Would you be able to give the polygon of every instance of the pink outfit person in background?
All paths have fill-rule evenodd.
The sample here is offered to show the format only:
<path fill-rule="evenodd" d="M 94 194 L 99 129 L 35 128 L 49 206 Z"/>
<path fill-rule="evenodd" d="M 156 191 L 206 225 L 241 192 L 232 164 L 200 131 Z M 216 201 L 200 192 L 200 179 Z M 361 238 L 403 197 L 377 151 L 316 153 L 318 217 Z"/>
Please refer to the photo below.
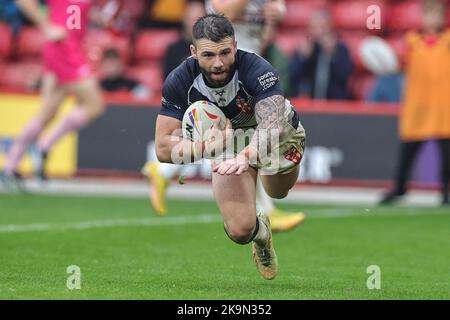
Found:
<path fill-rule="evenodd" d="M 38 174 L 44 177 L 45 161 L 51 148 L 61 137 L 70 132 L 79 130 L 100 116 L 104 111 L 104 105 L 101 90 L 96 79 L 92 73 L 82 49 L 82 41 L 87 31 L 88 25 L 88 12 L 91 4 L 91 0 L 48 0 L 49 15 L 47 19 L 40 11 L 38 0 L 18 0 L 17 3 L 24 13 L 42 32 L 45 36 L 46 42 L 43 48 L 42 56 L 45 72 L 42 83 L 41 93 L 42 101 L 41 107 L 37 114 L 28 122 L 10 150 L 1 177 L 8 182 L 19 176 L 17 170 L 20 161 L 28 145 L 36 142 L 44 163 L 39 170 Z M 41 138 L 40 135 L 48 124 L 52 121 L 64 99 L 71 94 L 77 99 L 77 106 L 68 112 L 49 135 Z"/>

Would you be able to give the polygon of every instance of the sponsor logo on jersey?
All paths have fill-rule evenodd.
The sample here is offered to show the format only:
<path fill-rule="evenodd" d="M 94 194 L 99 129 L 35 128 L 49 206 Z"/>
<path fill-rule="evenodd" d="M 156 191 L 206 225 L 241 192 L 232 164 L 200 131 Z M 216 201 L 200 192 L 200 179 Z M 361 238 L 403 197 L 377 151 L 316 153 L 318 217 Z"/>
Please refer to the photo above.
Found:
<path fill-rule="evenodd" d="M 274 72 L 269 71 L 269 72 L 266 73 L 257 78 L 260 84 L 263 88 L 263 92 L 264 91 L 270 88 L 276 84 L 278 80 L 278 77 L 276 76 Z"/>

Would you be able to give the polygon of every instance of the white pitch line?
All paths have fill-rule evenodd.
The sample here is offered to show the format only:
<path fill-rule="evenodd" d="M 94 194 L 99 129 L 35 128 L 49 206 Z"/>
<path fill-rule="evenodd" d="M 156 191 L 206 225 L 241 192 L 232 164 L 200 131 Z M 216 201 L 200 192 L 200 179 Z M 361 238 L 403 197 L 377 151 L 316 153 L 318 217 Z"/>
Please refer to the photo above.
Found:
<path fill-rule="evenodd" d="M 200 224 L 217 223 L 223 221 L 219 213 L 214 214 L 207 214 L 192 216 L 161 217 L 128 219 L 114 219 L 96 220 L 67 223 L 44 223 L 0 225 L 0 233 L 36 232 L 43 231 L 87 230 L 88 229 L 118 227 L 143 226 L 164 226 L 177 225 Z M 313 210 L 307 214 L 307 220 L 312 219 L 329 219 L 351 217 L 383 217 L 433 215 L 443 215 L 449 213 L 442 211 L 432 210 L 425 208 L 408 208 L 408 210 L 392 213 L 385 213 L 379 214 L 376 208 L 331 208 L 327 209 Z"/>
<path fill-rule="evenodd" d="M 159 217 L 151 218 L 127 219 L 113 219 L 97 220 L 68 223 L 38 223 L 18 225 L 0 225 L 0 233 L 28 232 L 39 231 L 84 230 L 98 228 L 138 226 L 151 226 L 174 225 L 200 224 L 207 223 L 214 223 L 222 221 L 220 214 L 208 215 L 204 215 L 196 216 Z"/>

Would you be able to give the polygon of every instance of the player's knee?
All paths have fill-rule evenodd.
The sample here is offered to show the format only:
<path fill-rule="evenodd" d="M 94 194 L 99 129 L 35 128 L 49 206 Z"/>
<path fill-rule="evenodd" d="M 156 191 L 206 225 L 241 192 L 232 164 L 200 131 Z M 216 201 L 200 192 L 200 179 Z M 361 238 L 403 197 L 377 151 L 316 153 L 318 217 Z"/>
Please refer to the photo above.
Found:
<path fill-rule="evenodd" d="M 252 237 L 255 226 L 254 224 L 244 224 L 240 225 L 230 226 L 225 226 L 225 230 L 229 238 L 233 241 L 239 244 L 246 244 L 250 242 Z"/>

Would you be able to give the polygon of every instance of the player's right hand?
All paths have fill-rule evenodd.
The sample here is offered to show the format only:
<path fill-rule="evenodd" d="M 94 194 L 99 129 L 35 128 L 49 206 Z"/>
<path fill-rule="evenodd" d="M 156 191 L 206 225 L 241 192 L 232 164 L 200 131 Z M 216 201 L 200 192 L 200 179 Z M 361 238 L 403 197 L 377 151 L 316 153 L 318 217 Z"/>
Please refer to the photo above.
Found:
<path fill-rule="evenodd" d="M 53 42 L 57 42 L 62 40 L 67 36 L 67 32 L 66 29 L 60 26 L 50 23 L 46 23 L 42 28 L 43 33 L 47 40 Z"/>
<path fill-rule="evenodd" d="M 219 125 L 220 123 L 220 118 L 213 126 L 209 132 L 209 134 L 204 144 L 205 146 L 204 154 L 204 158 L 214 158 L 218 156 L 224 152 L 228 146 L 232 143 L 233 139 L 233 133 L 231 121 L 228 119 L 226 119 L 226 124 L 224 129 L 220 129 Z"/>

